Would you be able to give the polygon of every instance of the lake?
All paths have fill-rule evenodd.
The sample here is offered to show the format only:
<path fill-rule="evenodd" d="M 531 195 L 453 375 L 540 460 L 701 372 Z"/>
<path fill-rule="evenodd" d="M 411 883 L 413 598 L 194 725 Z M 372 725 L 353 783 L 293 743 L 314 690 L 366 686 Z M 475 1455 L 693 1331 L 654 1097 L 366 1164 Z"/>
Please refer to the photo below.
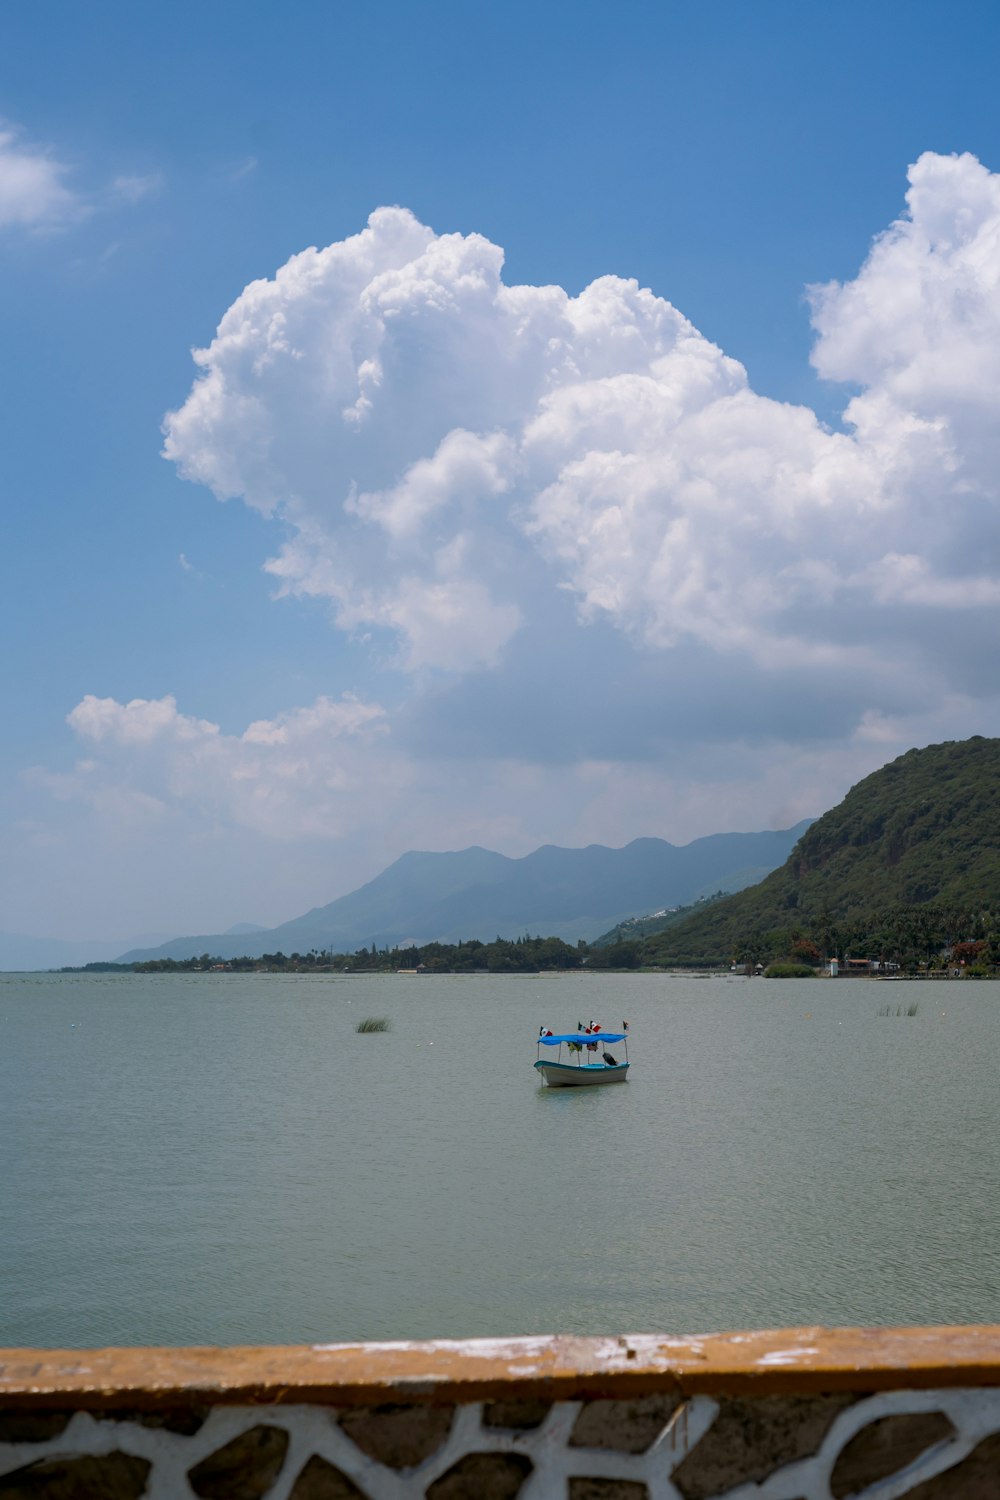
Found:
<path fill-rule="evenodd" d="M 1000 985 L 991 982 L 895 983 L 608 975 L 497 977 L 203 975 L 0 975 L 0 1344 L 48 1346 L 292 1342 L 570 1332 L 698 1331 L 808 1323 L 849 1324 L 1000 1321 Z M 544 1090 L 532 1068 L 539 1025 L 563 1031 L 593 1018 L 613 1029 L 630 1020 L 631 1080 L 621 1088 Z M 356 1035 L 363 1016 L 388 1016 L 389 1034 Z"/>

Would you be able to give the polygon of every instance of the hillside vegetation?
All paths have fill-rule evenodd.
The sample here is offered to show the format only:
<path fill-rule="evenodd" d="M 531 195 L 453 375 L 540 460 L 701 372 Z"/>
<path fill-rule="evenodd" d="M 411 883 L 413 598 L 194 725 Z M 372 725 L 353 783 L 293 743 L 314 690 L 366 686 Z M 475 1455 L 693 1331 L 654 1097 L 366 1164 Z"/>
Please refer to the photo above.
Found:
<path fill-rule="evenodd" d="M 814 953 L 816 960 L 831 954 L 914 959 L 961 940 L 993 943 L 1000 926 L 1000 740 L 977 737 L 911 751 L 858 783 L 839 805 L 815 822 L 801 837 L 784 865 L 753 888 L 716 902 L 641 942 L 641 962 L 672 965 L 760 961 Z"/>

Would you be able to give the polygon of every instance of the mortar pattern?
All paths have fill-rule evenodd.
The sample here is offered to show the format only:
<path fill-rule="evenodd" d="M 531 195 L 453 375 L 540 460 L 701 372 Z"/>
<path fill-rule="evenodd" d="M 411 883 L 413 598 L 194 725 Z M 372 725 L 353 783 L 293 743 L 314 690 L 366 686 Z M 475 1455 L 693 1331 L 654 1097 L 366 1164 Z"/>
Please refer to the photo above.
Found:
<path fill-rule="evenodd" d="M 964 1500 L 1000 1494 L 1000 1389 L 952 1388 L 859 1395 L 682 1398 L 669 1391 L 635 1399 L 545 1402 L 543 1389 L 530 1402 L 491 1401 L 439 1406 L 429 1403 L 389 1403 L 365 1409 L 299 1404 L 221 1406 L 168 1413 L 66 1411 L 63 1428 L 56 1413 L 7 1411 L 0 1451 L 0 1500 L 104 1496 L 111 1500 L 330 1500 L 514 1500 L 771 1500 Z"/>

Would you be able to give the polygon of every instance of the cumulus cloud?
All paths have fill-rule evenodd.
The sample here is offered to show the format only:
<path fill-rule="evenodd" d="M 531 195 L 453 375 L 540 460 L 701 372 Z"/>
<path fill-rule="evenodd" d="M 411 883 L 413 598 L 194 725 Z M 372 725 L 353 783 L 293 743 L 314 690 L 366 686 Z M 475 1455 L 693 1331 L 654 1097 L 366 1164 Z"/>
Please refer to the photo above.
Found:
<path fill-rule="evenodd" d="M 846 407 L 845 420 L 856 432 L 858 444 L 879 459 L 913 506 L 913 519 L 923 524 L 948 517 L 937 533 L 957 530 L 947 512 L 946 497 L 967 501 L 976 495 L 996 504 L 1000 429 L 1000 178 L 969 154 L 945 157 L 926 152 L 910 170 L 906 214 L 878 238 L 857 279 L 812 289 L 813 321 L 818 334 L 812 361 L 821 376 L 865 387 Z"/>
<path fill-rule="evenodd" d="M 642 646 L 663 649 L 694 641 L 775 670 L 794 665 L 872 673 L 905 611 L 907 651 L 922 634 L 932 652 L 940 615 L 996 608 L 1000 539 L 996 502 L 1000 427 L 1000 180 L 972 157 L 926 154 L 911 168 L 906 213 L 880 237 L 854 281 L 811 289 L 818 373 L 862 388 L 844 408 L 844 431 L 831 431 L 809 410 L 755 394 L 743 367 L 702 336 L 672 304 L 627 280 L 604 276 L 574 298 L 558 287 L 507 286 L 499 248 L 476 234 L 436 234 L 403 209 L 379 209 L 356 237 L 293 257 L 272 279 L 253 282 L 227 312 L 210 347 L 195 354 L 202 372 L 185 404 L 166 420 L 166 451 L 184 475 L 291 524 L 291 538 L 269 565 L 283 590 L 327 597 L 342 629 L 382 628 L 398 641 L 402 666 L 460 671 L 497 663 L 517 630 L 532 626 L 542 588 L 569 589 L 584 622 L 604 618 Z"/>
<path fill-rule="evenodd" d="M 166 738 L 177 742 L 191 742 L 218 736 L 218 727 L 208 721 L 198 720 L 178 713 L 175 698 L 171 696 L 158 700 L 133 700 L 123 705 L 112 699 L 101 699 L 88 694 L 67 717 L 67 721 L 77 734 L 92 742 L 108 741 L 124 745 L 147 745 Z"/>
<path fill-rule="evenodd" d="M 854 733 L 780 748 L 760 734 L 737 743 L 701 741 L 633 765 L 622 775 L 621 745 L 607 744 L 607 754 L 579 755 L 571 765 L 543 762 L 497 742 L 492 759 L 414 754 L 380 706 L 353 698 L 328 699 L 251 724 L 235 735 L 181 710 L 172 697 L 126 702 L 87 696 L 68 717 L 83 754 L 69 772 L 31 772 L 25 790 L 43 798 L 36 820 L 18 830 L 19 853 L 5 898 L 13 908 L 25 898 L 25 870 L 37 872 L 38 895 L 58 877 L 51 867 L 52 838 L 78 870 L 66 893 L 67 910 L 78 909 L 92 851 L 101 848 L 100 889 L 115 888 L 115 906 L 134 910 L 133 921 L 191 906 L 179 922 L 189 930 L 210 930 L 220 907 L 240 920 L 239 902 L 265 920 L 283 919 L 362 884 L 407 848 L 462 848 L 476 843 L 521 856 L 543 843 L 620 845 L 635 837 L 659 832 L 679 843 L 719 829 L 783 827 L 832 805 L 855 780 L 913 743 L 941 737 L 942 726 L 968 712 L 969 703 L 956 694 L 909 718 L 870 710 Z M 57 830 L 43 809 L 50 797 L 61 803 Z"/>
<path fill-rule="evenodd" d="M 67 167 L 43 148 L 28 141 L 17 131 L 0 123 L 0 230 L 16 228 L 29 229 L 50 228 L 78 215 L 81 206 L 78 197 L 64 185 Z"/>
<path fill-rule="evenodd" d="M 353 825 L 358 812 L 352 802 L 362 787 L 368 799 L 377 786 L 379 765 L 402 786 L 406 776 L 390 757 L 375 757 L 372 750 L 386 730 L 382 707 L 346 695 L 337 701 L 322 697 L 312 705 L 251 723 L 241 735 L 224 735 L 217 724 L 179 712 L 175 697 L 125 702 L 88 695 L 68 715 L 69 726 L 91 750 L 91 756 L 49 789 L 86 801 L 104 800 L 110 785 L 161 808 L 182 807 L 225 825 L 248 828 L 273 838 L 334 837 Z"/>
<path fill-rule="evenodd" d="M 501 250 L 477 234 L 438 234 L 401 208 L 378 209 L 359 235 L 296 255 L 271 278 L 251 283 L 224 315 L 187 400 L 165 420 L 165 452 L 184 476 L 281 523 L 284 543 L 267 564 L 279 592 L 328 600 L 335 625 L 361 639 L 374 662 L 414 674 L 383 693 L 393 712 L 360 698 L 325 698 L 230 734 L 164 700 L 83 699 L 69 718 L 85 754 L 69 773 L 36 773 L 36 785 L 93 820 L 80 847 L 114 829 L 155 826 L 174 889 L 190 865 L 223 871 L 222 847 L 240 849 L 240 872 L 259 859 L 258 891 L 284 890 L 283 916 L 357 885 L 406 848 L 482 844 L 521 854 L 543 842 L 616 844 L 652 832 L 680 841 L 724 828 L 782 826 L 832 805 L 852 782 L 913 744 L 1000 730 L 1000 675 L 995 647 L 1000 581 L 1000 179 L 972 157 L 925 154 L 911 168 L 905 206 L 853 279 L 810 289 L 817 374 L 845 386 L 843 421 L 834 431 L 807 409 L 755 393 L 747 373 L 662 297 L 611 275 L 572 296 L 560 287 L 506 285 Z M 25 833 L 25 869 L 41 832 Z M 122 876 L 123 901 L 140 881 Z"/>

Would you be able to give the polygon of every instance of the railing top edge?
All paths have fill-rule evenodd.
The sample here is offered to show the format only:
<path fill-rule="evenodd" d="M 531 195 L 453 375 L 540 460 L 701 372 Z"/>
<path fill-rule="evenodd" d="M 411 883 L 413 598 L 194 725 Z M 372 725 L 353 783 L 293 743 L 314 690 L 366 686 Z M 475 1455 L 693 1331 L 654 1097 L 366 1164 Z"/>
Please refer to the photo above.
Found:
<path fill-rule="evenodd" d="M 0 1349 L 0 1407 L 163 1408 L 177 1404 L 315 1403 L 349 1405 L 398 1401 L 449 1402 L 545 1395 L 554 1399 L 630 1396 L 669 1388 L 684 1394 L 804 1394 L 835 1391 L 1000 1386 L 1000 1325 L 905 1328 L 802 1328 L 693 1336 L 633 1335 L 588 1338 L 558 1335 L 508 1339 L 225 1348 L 116 1348 L 89 1350 Z"/>

